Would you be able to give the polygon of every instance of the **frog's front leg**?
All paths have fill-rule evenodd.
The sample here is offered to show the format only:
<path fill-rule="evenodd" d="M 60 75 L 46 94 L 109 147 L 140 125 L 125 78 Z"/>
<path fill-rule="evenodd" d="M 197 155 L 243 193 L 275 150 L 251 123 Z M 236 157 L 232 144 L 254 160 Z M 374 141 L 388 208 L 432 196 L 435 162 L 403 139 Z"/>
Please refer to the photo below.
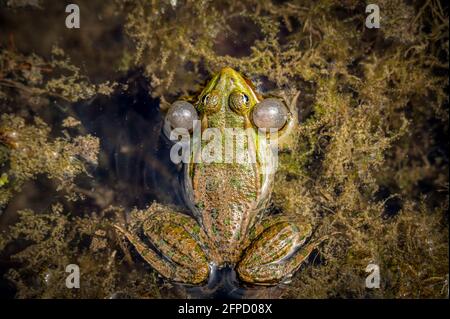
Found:
<path fill-rule="evenodd" d="M 262 285 L 271 285 L 276 284 L 292 275 L 301 265 L 305 261 L 312 251 L 321 242 L 310 242 L 305 244 L 311 235 L 312 229 L 310 225 L 297 221 L 291 221 L 281 218 L 277 218 L 267 222 L 263 230 L 256 230 L 256 236 L 244 252 L 242 257 L 236 268 L 238 274 L 241 280 L 250 283 Z"/>
<path fill-rule="evenodd" d="M 139 234 L 130 232 L 115 224 L 115 226 L 133 245 L 137 251 L 149 265 L 164 277 L 170 280 L 190 284 L 198 284 L 206 280 L 209 275 L 209 267 L 206 253 L 207 247 L 205 243 L 205 235 L 196 222 L 188 216 L 174 212 L 160 211 L 149 215 L 140 228 Z"/>

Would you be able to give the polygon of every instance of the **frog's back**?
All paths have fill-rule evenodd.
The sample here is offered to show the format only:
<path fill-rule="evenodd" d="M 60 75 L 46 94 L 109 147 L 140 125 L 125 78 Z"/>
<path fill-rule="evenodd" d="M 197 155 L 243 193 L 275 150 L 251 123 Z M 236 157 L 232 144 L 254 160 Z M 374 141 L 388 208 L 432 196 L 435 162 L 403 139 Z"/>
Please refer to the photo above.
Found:
<path fill-rule="evenodd" d="M 252 226 L 258 213 L 258 204 L 260 192 L 259 177 L 257 166 L 251 163 L 242 164 L 220 163 L 204 164 L 196 167 L 193 173 L 194 202 L 200 214 L 204 228 L 214 244 L 216 250 L 222 261 L 234 264 L 242 251 L 243 240 L 250 227 Z"/>

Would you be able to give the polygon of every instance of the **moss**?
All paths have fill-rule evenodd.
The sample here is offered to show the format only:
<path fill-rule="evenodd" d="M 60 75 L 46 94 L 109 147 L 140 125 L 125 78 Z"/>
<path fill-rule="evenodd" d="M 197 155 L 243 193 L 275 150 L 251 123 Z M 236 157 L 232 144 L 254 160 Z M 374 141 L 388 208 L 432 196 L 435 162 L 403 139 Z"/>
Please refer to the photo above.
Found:
<path fill-rule="evenodd" d="M 73 137 L 67 136 L 49 140 L 50 127 L 39 118 L 35 118 L 33 124 L 27 125 L 23 118 L 7 114 L 3 114 L 0 119 L 0 141 L 5 147 L 1 150 L 5 153 L 4 160 L 0 164 L 10 167 L 4 174 L 12 181 L 0 188 L 0 207 L 4 207 L 15 192 L 20 191 L 21 187 L 27 180 L 34 179 L 40 174 L 46 174 L 48 178 L 58 181 L 58 190 L 65 190 L 69 198 L 76 198 L 74 179 L 78 175 L 86 172 L 85 165 L 96 165 L 99 148 L 99 139 L 90 135 Z"/>
<path fill-rule="evenodd" d="M 214 72 L 225 66 L 237 69 L 255 82 L 265 95 L 281 96 L 291 102 L 298 93 L 300 125 L 294 133 L 289 149 L 281 152 L 272 201 L 282 214 L 303 218 L 315 227 L 314 238 L 327 237 L 305 266 L 295 274 L 290 284 L 280 287 L 282 298 L 448 298 L 448 148 L 444 138 L 448 133 L 448 14 L 439 1 L 379 1 L 382 17 L 380 30 L 364 28 L 366 1 L 222 1 L 125 1 L 117 1 L 126 22 L 124 28 L 136 47 L 124 48 L 120 69 L 141 68 L 148 79 L 152 95 L 161 99 L 164 105 L 182 96 L 193 97 Z M 38 214 L 26 210 L 21 213 L 21 221 L 0 239 L 1 248 L 28 239 L 27 248 L 14 256 L 24 265 L 10 270 L 8 277 L 16 283 L 19 297 L 80 296 L 107 297 L 117 290 L 140 298 L 161 296 L 153 272 L 133 264 L 126 245 L 114 236 L 109 227 L 120 219 L 117 214 L 109 220 L 96 217 L 99 213 L 77 217 L 59 210 Z M 13 50 L 1 50 L 0 96 L 9 114 L 2 117 L 0 162 L 11 164 L 1 177 L 0 202 L 5 203 L 19 190 L 19 182 L 43 173 L 67 186 L 73 185 L 74 177 L 85 172 L 85 165 L 95 162 L 98 141 L 87 135 L 58 138 L 49 137 L 50 127 L 39 119 L 34 120 L 30 110 L 47 108 L 49 97 L 72 101 L 88 98 L 98 93 L 110 93 L 115 84 L 94 85 L 56 49 L 51 60 L 45 60 L 35 55 L 23 55 Z M 86 289 L 78 293 L 36 283 L 50 271 L 56 278 L 63 278 L 62 264 L 73 260 L 82 264 L 89 283 Z M 366 267 L 370 262 L 380 265 L 381 289 L 365 289 Z M 135 209 L 130 214 L 130 228 L 137 228 L 147 211 Z M 62 126 L 67 129 L 79 127 L 77 120 L 67 119 Z M 38 161 L 19 147 L 24 145 L 39 156 Z M 15 114 L 17 104 L 29 111 L 22 115 Z M 89 250 L 80 241 L 80 234 L 89 239 Z M 245 36 L 252 33 L 257 34 L 249 43 Z M 52 161 L 50 155 L 55 149 L 59 155 Z M 242 45 L 248 50 L 232 54 Z M 99 265 L 110 265 L 107 274 Z M 76 161 L 66 155 L 76 155 L 82 158 Z M 249 28 L 244 32 L 238 28 L 243 25 Z"/>
<path fill-rule="evenodd" d="M 74 217 L 70 214 L 64 213 L 62 205 L 56 203 L 51 211 L 37 214 L 30 210 L 19 211 L 20 221 L 11 227 L 7 235 L 2 237 L 3 246 L 18 239 L 26 240 L 25 248 L 9 258 L 22 266 L 18 269 L 11 269 L 5 276 L 15 284 L 18 289 L 17 298 L 114 298 L 118 292 L 127 297 L 158 297 L 158 290 L 152 290 L 156 279 L 153 273 L 139 274 L 136 269 L 128 271 L 126 277 L 123 276 L 124 269 L 120 258 L 121 250 L 111 226 L 112 218 L 87 216 L 83 217 Z M 68 264 L 77 264 L 80 268 L 80 289 L 68 289 L 62 284 L 68 275 L 65 269 Z M 86 242 L 90 244 L 86 247 Z"/>

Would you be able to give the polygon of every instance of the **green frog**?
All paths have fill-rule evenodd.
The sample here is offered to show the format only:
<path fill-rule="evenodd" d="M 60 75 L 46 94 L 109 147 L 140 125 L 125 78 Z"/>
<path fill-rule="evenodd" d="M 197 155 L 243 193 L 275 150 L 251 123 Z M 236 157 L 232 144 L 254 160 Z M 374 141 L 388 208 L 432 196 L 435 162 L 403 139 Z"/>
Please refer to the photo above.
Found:
<path fill-rule="evenodd" d="M 194 103 L 176 101 L 167 112 L 165 127 L 169 129 L 184 129 L 185 135 L 194 135 L 197 127 L 204 134 L 210 129 L 223 135 L 219 143 L 219 151 L 226 152 L 224 140 L 230 128 L 247 132 L 244 144 L 247 150 L 253 150 L 255 155 L 244 160 L 224 160 L 224 156 L 219 160 L 198 160 L 199 152 L 192 149 L 183 168 L 183 189 L 186 203 L 192 214 L 187 215 L 157 204 L 153 205 L 150 213 L 135 232 L 120 226 L 115 226 L 131 243 L 146 262 L 161 275 L 169 280 L 187 284 L 198 285 L 206 281 L 214 267 L 233 267 L 242 282 L 259 285 L 275 285 L 289 278 L 301 265 L 318 243 L 310 241 L 312 226 L 298 218 L 265 216 L 273 184 L 275 158 L 273 148 L 266 137 L 269 129 L 281 139 L 288 135 L 297 121 L 295 109 L 286 106 L 283 100 L 273 97 L 262 99 L 251 82 L 238 72 L 230 68 L 223 68 L 207 84 Z M 210 141 L 201 139 L 200 149 Z"/>

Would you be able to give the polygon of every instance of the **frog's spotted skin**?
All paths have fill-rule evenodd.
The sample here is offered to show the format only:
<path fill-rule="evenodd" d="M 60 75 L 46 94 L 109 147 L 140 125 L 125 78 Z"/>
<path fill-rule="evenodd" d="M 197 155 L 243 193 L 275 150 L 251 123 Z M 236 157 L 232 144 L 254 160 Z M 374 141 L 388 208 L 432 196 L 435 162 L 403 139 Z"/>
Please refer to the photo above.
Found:
<path fill-rule="evenodd" d="M 117 229 L 124 234 L 144 259 L 163 276 L 171 280 L 191 284 L 198 284 L 207 280 L 209 276 L 209 263 L 219 267 L 229 265 L 235 268 L 241 280 L 251 283 L 273 285 L 292 275 L 300 266 L 317 244 L 313 243 L 305 244 L 311 233 L 311 227 L 300 220 L 291 220 L 284 218 L 268 218 L 262 219 L 261 215 L 267 205 L 271 190 L 273 173 L 268 171 L 272 158 L 263 158 L 262 154 L 271 154 L 265 141 L 254 134 L 247 141 L 245 146 L 258 150 L 256 162 L 227 162 L 197 163 L 193 161 L 185 166 L 183 187 L 186 201 L 195 218 L 158 206 L 153 205 L 152 213 L 143 221 L 141 229 L 130 233 L 117 225 Z M 256 104 L 263 99 L 254 91 L 252 84 L 237 72 L 229 68 L 224 68 L 211 80 L 199 96 L 195 106 L 203 131 L 208 128 L 219 130 L 225 136 L 225 128 L 248 129 L 256 133 L 256 129 L 251 120 L 251 113 Z M 287 127 L 296 119 L 292 112 Z M 220 142 L 225 155 L 225 138 Z M 202 148 L 209 142 L 202 141 Z"/>
<path fill-rule="evenodd" d="M 196 203 L 203 203 L 203 205 L 197 204 L 203 220 L 203 226 L 208 236 L 213 242 L 223 262 L 226 262 L 231 264 L 236 263 L 243 248 L 242 245 L 243 238 L 242 234 L 246 234 L 257 213 L 257 201 L 260 194 L 257 168 L 251 165 L 240 165 L 236 167 L 225 164 L 212 164 L 199 169 L 196 168 L 193 175 L 194 199 Z"/>

